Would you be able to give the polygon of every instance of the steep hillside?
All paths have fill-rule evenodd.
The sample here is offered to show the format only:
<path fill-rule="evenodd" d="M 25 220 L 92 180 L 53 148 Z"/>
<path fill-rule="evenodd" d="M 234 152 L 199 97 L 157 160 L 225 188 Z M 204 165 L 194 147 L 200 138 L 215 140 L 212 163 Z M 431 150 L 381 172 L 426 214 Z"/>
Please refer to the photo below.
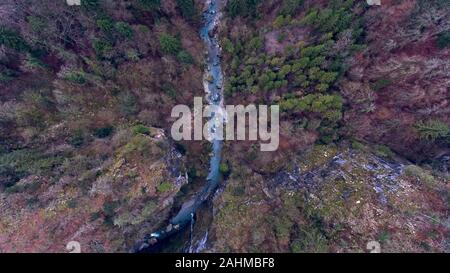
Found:
<path fill-rule="evenodd" d="M 363 1 L 228 1 L 227 14 L 220 31 L 224 53 L 227 87 L 227 103 L 281 104 L 280 148 L 275 152 L 260 152 L 256 142 L 226 142 L 224 157 L 225 185 L 214 201 L 215 211 L 209 251 L 280 252 L 356 252 L 367 251 L 366 244 L 373 240 L 380 242 L 384 251 L 448 251 L 448 206 L 450 122 L 448 113 L 449 81 L 449 52 L 450 6 L 447 1 L 383 1 L 381 6 L 369 6 Z"/>
<path fill-rule="evenodd" d="M 174 143 L 168 135 L 171 123 L 170 112 L 175 104 L 192 102 L 195 94 L 202 95 L 202 57 L 203 45 L 198 36 L 199 12 L 190 0 L 183 6 L 184 1 L 82 1 L 82 6 L 69 6 L 63 1 L 8 1 L 1 2 L 0 56 L 0 251 L 27 251 L 64 252 L 67 243 L 72 240 L 80 241 L 83 252 L 127 251 L 148 232 L 164 224 L 172 208 L 173 199 L 189 175 L 192 180 L 203 175 L 201 171 L 207 162 L 207 151 L 201 142 L 186 147 Z"/>
<path fill-rule="evenodd" d="M 280 106 L 280 146 L 276 152 L 261 152 L 256 141 L 224 141 L 220 166 L 221 183 L 218 190 L 203 200 L 191 229 L 180 232 L 159 246 L 161 251 L 227 252 L 367 252 L 367 242 L 379 241 L 383 252 L 449 252 L 450 218 L 450 0 L 382 0 L 382 6 L 370 6 L 363 0 L 224 0 L 223 13 L 217 27 L 205 35 L 220 40 L 221 55 L 213 66 L 221 67 L 224 75 L 223 91 L 225 104 L 239 105 L 260 104 Z M 0 252 L 68 252 L 65 245 L 70 241 L 79 241 L 83 252 L 127 252 L 139 245 L 150 245 L 149 233 L 171 227 L 170 221 L 207 183 L 212 145 L 206 141 L 174 141 L 170 136 L 172 108 L 179 103 L 192 106 L 194 96 L 205 97 L 203 80 L 208 52 L 199 34 L 207 1 L 191 0 L 81 0 L 81 6 L 70 6 L 63 0 L 20 1 L 2 0 L 0 4 Z"/>

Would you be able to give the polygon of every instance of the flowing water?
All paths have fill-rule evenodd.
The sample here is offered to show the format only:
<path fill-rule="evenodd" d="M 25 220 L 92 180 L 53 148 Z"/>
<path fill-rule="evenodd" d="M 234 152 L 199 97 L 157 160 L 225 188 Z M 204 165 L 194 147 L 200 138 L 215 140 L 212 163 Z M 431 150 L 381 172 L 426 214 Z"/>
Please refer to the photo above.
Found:
<path fill-rule="evenodd" d="M 135 251 L 142 252 L 158 250 L 167 239 L 182 230 L 190 224 L 190 231 L 188 252 L 198 252 L 205 248 L 208 236 L 208 232 L 202 237 L 196 246 L 193 245 L 195 216 L 200 207 L 215 191 L 220 181 L 220 173 L 219 169 L 221 158 L 222 140 L 213 140 L 210 161 L 210 167 L 205 186 L 193 197 L 189 200 L 183 203 L 180 210 L 170 221 L 169 225 L 164 229 L 152 233 L 145 238 L 146 243 L 139 246 Z M 223 77 L 220 60 L 221 61 L 220 48 L 217 35 L 213 34 L 221 16 L 220 10 L 224 0 L 209 0 L 206 4 L 209 8 L 203 13 L 204 25 L 200 31 L 200 36 L 205 44 L 206 50 L 205 54 L 206 62 L 206 69 L 203 81 L 207 101 L 211 105 L 223 107 L 223 96 L 222 92 L 223 86 Z M 223 122 L 220 113 L 213 112 L 210 119 L 219 122 Z M 210 126 L 210 134 L 214 135 L 217 124 Z"/>

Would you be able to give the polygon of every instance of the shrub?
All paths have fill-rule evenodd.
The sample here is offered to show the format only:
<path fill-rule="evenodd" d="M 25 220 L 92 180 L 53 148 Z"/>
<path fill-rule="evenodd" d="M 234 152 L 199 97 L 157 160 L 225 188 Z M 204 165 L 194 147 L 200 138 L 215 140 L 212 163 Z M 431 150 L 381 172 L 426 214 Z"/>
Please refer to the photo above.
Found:
<path fill-rule="evenodd" d="M 97 27 L 104 32 L 109 34 L 110 33 L 114 30 L 114 25 L 112 20 L 108 18 L 101 18 L 103 19 L 98 19 L 96 22 Z"/>
<path fill-rule="evenodd" d="M 86 79 L 86 74 L 82 71 L 70 71 L 66 73 L 65 74 L 63 78 L 65 78 L 64 79 L 73 83 L 80 84 L 85 84 L 87 80 Z"/>
<path fill-rule="evenodd" d="M 159 158 L 164 154 L 164 150 L 158 144 L 159 142 L 155 142 L 141 134 L 137 134 L 129 142 L 120 149 L 119 154 L 127 158 L 134 158 L 137 156 L 141 156 L 147 158 Z"/>
<path fill-rule="evenodd" d="M 300 110 L 304 110 L 321 113 L 324 113 L 330 110 L 337 109 L 341 109 L 343 104 L 342 98 L 338 95 L 320 95 L 322 94 L 315 95 L 311 94 L 306 96 L 300 101 L 298 106 Z"/>
<path fill-rule="evenodd" d="M 376 81 L 376 82 L 372 84 L 372 89 L 376 91 L 380 90 L 386 87 L 387 87 L 392 84 L 392 80 L 388 78 L 382 78 Z"/>
<path fill-rule="evenodd" d="M 157 186 L 157 191 L 160 193 L 164 193 L 169 191 L 172 190 L 173 187 L 171 183 L 167 182 L 165 182 L 161 183 L 161 184 Z"/>
<path fill-rule="evenodd" d="M 40 32 L 44 30 L 48 25 L 45 19 L 35 16 L 29 16 L 27 17 L 28 23 L 29 23 L 32 30 L 32 31 L 36 32 Z"/>
<path fill-rule="evenodd" d="M 298 238 L 293 241 L 290 246 L 292 252 L 297 253 L 303 252 L 303 253 L 307 252 L 311 253 L 323 253 L 328 251 L 328 243 L 326 238 L 322 234 L 316 227 L 305 227 L 300 230 Z"/>
<path fill-rule="evenodd" d="M 318 10 L 311 10 L 305 17 L 302 21 L 303 24 L 309 25 L 313 27 L 318 31 L 325 33 L 331 32 L 332 33 L 338 33 L 350 27 L 353 21 L 353 14 L 351 10 L 352 4 L 353 6 L 353 1 L 330 1 L 329 7 Z"/>
<path fill-rule="evenodd" d="M 126 56 L 128 60 L 135 62 L 139 61 L 141 56 L 139 52 L 135 49 L 130 49 L 126 51 Z"/>
<path fill-rule="evenodd" d="M 387 146 L 383 145 L 376 145 L 375 148 L 375 154 L 381 157 L 390 158 L 391 158 L 395 155 L 394 154 L 391 149 Z"/>
<path fill-rule="evenodd" d="M 286 25 L 291 21 L 291 17 L 289 16 L 279 15 L 275 20 L 273 23 L 273 26 L 276 28 L 280 28 Z"/>
<path fill-rule="evenodd" d="M 365 147 L 364 144 L 354 139 L 352 139 L 351 142 L 351 146 L 353 149 L 360 150 L 364 150 Z"/>
<path fill-rule="evenodd" d="M 259 37 L 254 37 L 247 43 L 246 48 L 252 50 L 250 51 L 254 52 L 264 47 L 264 41 Z"/>
<path fill-rule="evenodd" d="M 231 54 L 234 53 L 235 49 L 234 51 L 234 46 L 232 42 L 227 38 L 225 38 L 223 42 L 223 47 L 226 52 Z"/>
<path fill-rule="evenodd" d="M 293 225 L 293 223 L 288 217 L 284 216 L 277 216 L 279 217 L 274 217 L 273 220 L 275 234 L 277 238 L 282 240 L 285 239 L 289 239 L 290 231 Z"/>
<path fill-rule="evenodd" d="M 334 82 L 336 80 L 338 73 L 334 72 L 323 72 L 319 78 L 319 81 L 323 83 L 330 84 Z"/>
<path fill-rule="evenodd" d="M 105 224 L 109 225 L 113 225 L 113 218 L 116 213 L 116 210 L 119 206 L 119 202 L 117 201 L 108 201 L 104 203 L 103 208 L 104 220 Z"/>
<path fill-rule="evenodd" d="M 81 3 L 82 7 L 83 7 L 89 10 L 91 9 L 95 9 L 98 8 L 99 4 L 100 4 L 100 0 L 82 0 Z"/>
<path fill-rule="evenodd" d="M 104 126 L 106 127 L 102 127 L 94 129 L 93 135 L 97 137 L 98 138 L 105 138 L 111 135 L 114 129 L 112 126 Z"/>
<path fill-rule="evenodd" d="M 118 97 L 118 99 L 120 103 L 120 110 L 123 115 L 128 116 L 132 115 L 138 112 L 139 109 L 136 96 L 131 92 L 122 92 Z"/>
<path fill-rule="evenodd" d="M 437 46 L 441 49 L 443 49 L 450 46 L 450 31 L 446 31 L 448 32 L 441 33 L 438 37 L 437 42 Z"/>
<path fill-rule="evenodd" d="M 113 47 L 111 43 L 109 41 L 103 40 L 97 40 L 93 42 L 93 47 L 97 55 L 101 57 L 102 56 L 112 51 Z"/>
<path fill-rule="evenodd" d="M 319 92 L 324 92 L 328 90 L 329 86 L 329 85 L 325 83 L 321 83 L 321 84 L 316 85 L 315 89 Z"/>
<path fill-rule="evenodd" d="M 187 64 L 192 64 L 194 61 L 192 57 L 187 51 L 183 50 L 177 54 L 177 59 L 181 62 Z"/>
<path fill-rule="evenodd" d="M 314 58 L 318 56 L 323 53 L 325 49 L 325 45 L 321 44 L 320 45 L 312 46 L 303 48 L 301 51 L 301 56 L 304 57 Z"/>
<path fill-rule="evenodd" d="M 26 105 L 22 105 L 21 107 L 17 109 L 16 116 L 16 121 L 19 126 L 26 127 L 34 128 L 39 130 L 43 129 L 46 125 L 46 111 L 37 107 L 30 106 Z"/>
<path fill-rule="evenodd" d="M 450 132 L 450 128 L 448 124 L 445 123 L 438 120 L 430 120 L 428 121 L 420 121 L 416 123 L 415 127 L 417 130 L 421 138 L 430 141 L 435 141 L 440 138 L 448 137 Z"/>
<path fill-rule="evenodd" d="M 175 55 L 179 52 L 180 52 L 182 48 L 181 43 L 177 38 L 166 33 L 162 33 L 159 37 L 159 41 L 161 49 L 164 54 L 168 54 Z"/>
<path fill-rule="evenodd" d="M 30 49 L 28 45 L 24 39 L 17 33 L 4 27 L 0 26 L 0 45 L 4 45 L 7 47 L 11 48 L 20 52 L 26 51 Z"/>
<path fill-rule="evenodd" d="M 73 133 L 69 141 L 72 146 L 77 147 L 77 148 L 82 146 L 84 143 L 85 139 L 84 134 L 82 130 L 77 130 L 77 131 Z"/>
<path fill-rule="evenodd" d="M 150 135 L 151 133 L 150 129 L 149 128 L 145 126 L 140 124 L 141 125 L 137 125 L 133 127 L 133 131 L 135 134 L 139 134 Z"/>
<path fill-rule="evenodd" d="M 30 54 L 27 54 L 27 56 L 25 60 L 24 67 L 31 70 L 39 68 L 45 68 L 46 66 L 46 64 L 42 62 L 42 61 L 35 57 Z"/>
<path fill-rule="evenodd" d="M 428 185 L 433 185 L 435 182 L 435 180 L 433 176 L 426 171 L 420 167 L 415 165 L 408 165 L 405 169 L 405 175 L 410 176 L 408 177 L 413 177 L 427 184 Z"/>
<path fill-rule="evenodd" d="M 35 149 L 22 149 L 20 150 L 14 150 L 0 155 L 0 178 L 1 176 L 0 182 L 7 187 L 13 186 L 16 182 L 30 174 L 34 174 L 41 175 L 50 172 L 54 168 L 62 164 L 63 160 L 63 156 L 52 155 L 46 154 L 42 151 Z M 6 180 L 3 178 L 6 177 Z"/>
<path fill-rule="evenodd" d="M 161 1 L 159 0 L 139 0 L 139 3 L 141 7 L 145 10 L 153 10 L 158 9 L 161 5 Z"/>
<path fill-rule="evenodd" d="M 187 19 L 191 19 L 195 17 L 196 13 L 196 11 L 193 0 L 177 0 L 176 2 L 178 7 L 180 10 L 183 17 Z"/>
<path fill-rule="evenodd" d="M 280 14 L 287 16 L 288 15 L 294 15 L 299 8 L 304 4 L 304 0 L 284 0 L 280 11 Z"/>
<path fill-rule="evenodd" d="M 146 219 L 152 215 L 155 210 L 158 206 L 156 203 L 151 201 L 152 202 L 148 202 L 142 210 L 141 215 L 142 216 Z"/>
<path fill-rule="evenodd" d="M 175 99 L 176 97 L 178 92 L 177 91 L 174 87 L 173 85 L 167 83 L 163 85 L 162 88 L 166 95 L 167 94 L 170 98 Z"/>
<path fill-rule="evenodd" d="M 130 39 L 133 37 L 133 30 L 129 24 L 125 22 L 118 22 L 115 24 L 115 28 L 120 35 L 125 38 Z"/>
<path fill-rule="evenodd" d="M 251 16 L 255 16 L 256 14 L 257 7 L 261 1 L 262 0 L 229 0 L 227 4 L 227 11 L 230 17 L 234 18 L 238 16 L 246 17 Z"/>
<path fill-rule="evenodd" d="M 49 110 L 53 106 L 53 102 L 51 98 L 51 95 L 48 90 L 43 89 L 41 90 L 27 90 L 22 96 L 24 102 L 30 103 L 37 108 L 41 109 L 42 110 Z"/>
<path fill-rule="evenodd" d="M 7 82 L 13 79 L 18 76 L 18 72 L 15 71 L 11 69 L 5 68 L 0 71 L 0 82 Z"/>
<path fill-rule="evenodd" d="M 230 171 L 228 164 L 224 162 L 222 162 L 219 167 L 219 171 L 224 175 L 228 175 Z"/>

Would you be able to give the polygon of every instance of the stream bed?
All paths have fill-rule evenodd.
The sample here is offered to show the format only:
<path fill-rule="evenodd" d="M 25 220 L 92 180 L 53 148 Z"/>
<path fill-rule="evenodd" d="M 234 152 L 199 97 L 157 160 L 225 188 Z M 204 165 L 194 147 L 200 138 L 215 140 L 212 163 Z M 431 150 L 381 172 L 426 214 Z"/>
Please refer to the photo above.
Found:
<path fill-rule="evenodd" d="M 211 142 L 210 165 L 206 183 L 200 190 L 189 199 L 182 204 L 180 210 L 170 220 L 166 228 L 153 232 L 146 236 L 144 242 L 137 246 L 134 252 L 161 252 L 163 248 L 169 251 L 174 251 L 181 246 L 176 246 L 168 249 L 166 245 L 174 244 L 178 245 L 182 242 L 186 242 L 186 236 L 182 232 L 188 230 L 188 243 L 186 247 L 182 247 L 181 251 L 192 252 L 199 252 L 205 248 L 208 236 L 208 231 L 204 224 L 211 221 L 212 214 L 208 212 L 208 206 L 203 206 L 214 193 L 221 179 L 219 168 L 221 160 L 222 140 L 213 139 Z M 207 8 L 203 13 L 203 18 L 204 24 L 200 31 L 200 36 L 205 44 L 205 51 L 206 69 L 203 79 L 203 83 L 207 102 L 211 105 L 223 107 L 223 76 L 221 66 L 221 51 L 217 35 L 215 31 L 220 19 L 223 0 L 209 0 L 206 2 Z M 197 222 L 201 233 L 199 241 L 194 243 L 194 231 Z M 218 122 L 223 122 L 220 113 L 213 112 L 210 119 L 218 120 Z M 216 129 L 216 123 L 209 127 L 212 136 Z M 205 216 L 205 219 L 200 219 L 199 215 Z"/>

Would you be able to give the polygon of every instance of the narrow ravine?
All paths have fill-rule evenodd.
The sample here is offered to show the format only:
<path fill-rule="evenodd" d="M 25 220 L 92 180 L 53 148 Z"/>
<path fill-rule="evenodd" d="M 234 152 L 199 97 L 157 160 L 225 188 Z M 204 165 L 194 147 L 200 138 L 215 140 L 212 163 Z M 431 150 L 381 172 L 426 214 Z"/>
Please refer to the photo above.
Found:
<path fill-rule="evenodd" d="M 140 244 L 134 251 L 137 252 L 150 252 L 159 245 L 163 244 L 168 238 L 189 226 L 190 226 L 190 235 L 188 245 L 188 251 L 196 253 L 196 249 L 203 249 L 207 239 L 207 233 L 201 241 L 201 246 L 193 247 L 192 243 L 195 221 L 195 217 L 198 209 L 215 191 L 220 181 L 220 173 L 219 168 L 221 160 L 222 140 L 213 139 L 212 142 L 212 148 L 210 159 L 210 167 L 205 186 L 191 199 L 183 203 L 182 207 L 179 211 L 170 221 L 166 228 L 158 231 L 153 232 L 145 237 L 145 242 Z M 209 7 L 203 12 L 204 25 L 200 31 L 200 35 L 205 44 L 205 49 L 206 69 L 203 80 L 206 99 L 210 105 L 218 106 L 222 109 L 223 103 L 223 76 L 221 66 L 221 58 L 220 47 L 217 35 L 215 31 L 221 15 L 220 11 L 223 4 L 223 0 L 209 0 L 205 4 Z M 222 123 L 223 119 L 220 113 L 213 112 L 211 118 L 215 123 L 209 128 L 212 136 L 217 128 L 217 123 Z"/>

